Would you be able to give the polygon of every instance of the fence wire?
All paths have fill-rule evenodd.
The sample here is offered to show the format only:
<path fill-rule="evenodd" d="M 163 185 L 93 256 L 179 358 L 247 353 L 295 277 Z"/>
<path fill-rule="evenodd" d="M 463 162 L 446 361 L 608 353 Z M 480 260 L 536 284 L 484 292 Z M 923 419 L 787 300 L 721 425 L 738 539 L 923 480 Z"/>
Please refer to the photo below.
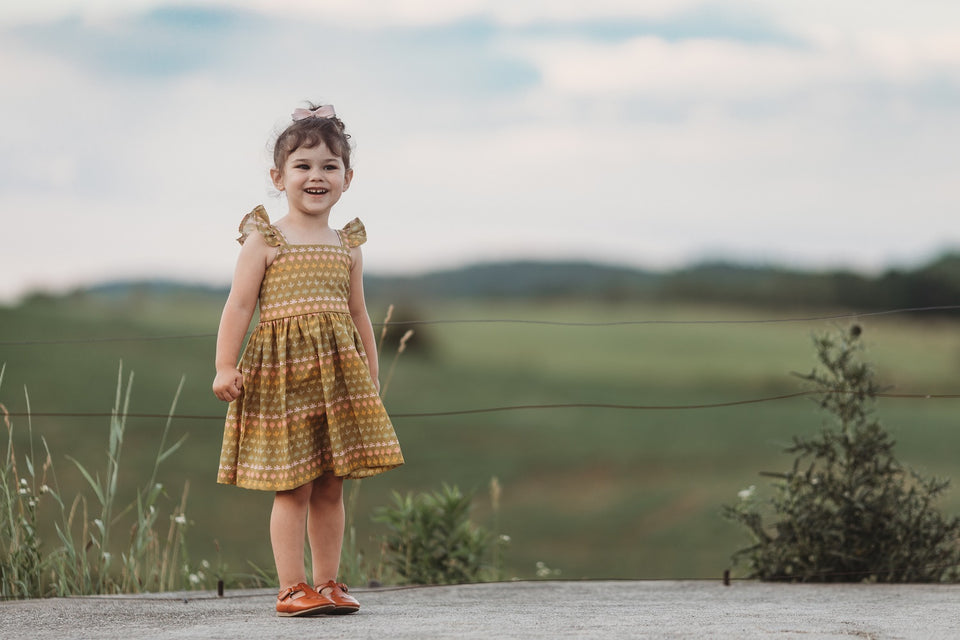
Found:
<path fill-rule="evenodd" d="M 933 306 L 900 308 L 885 310 L 822 315 L 756 319 L 646 319 L 611 321 L 561 321 L 538 319 L 494 318 L 464 319 L 435 319 L 394 321 L 373 323 L 374 327 L 395 326 L 419 326 L 449 324 L 508 324 L 577 327 L 603 327 L 657 325 L 735 325 L 780 324 L 830 321 L 902 314 L 960 310 L 960 305 Z M 23 346 L 108 343 L 113 342 L 149 342 L 215 338 L 217 333 L 197 333 L 154 336 L 113 336 L 89 338 L 27 339 L 0 341 L 0 346 Z"/>
<path fill-rule="evenodd" d="M 570 403 L 511 405 L 429 412 L 389 412 L 392 419 L 426 418 L 481 414 L 511 411 L 583 409 L 600 409 L 644 411 L 703 410 L 773 402 L 809 396 L 824 395 L 823 391 L 810 390 L 774 396 L 711 403 L 668 405 L 637 405 L 602 403 Z M 55 418 L 108 418 L 118 414 L 109 412 L 27 412 L 3 411 L 8 417 Z M 123 418 L 144 419 L 221 420 L 225 419 L 224 414 L 210 415 L 163 413 L 122 413 Z M 929 400 L 960 399 L 960 394 L 939 394 L 877 393 L 872 397 L 879 398 L 919 400 Z"/>
<path fill-rule="evenodd" d="M 545 583 L 591 583 L 606 582 L 615 583 L 638 582 L 713 582 L 727 587 L 733 582 L 801 583 L 806 584 L 838 584 L 838 581 L 828 581 L 827 578 L 865 578 L 884 573 L 883 570 L 868 570 L 852 572 L 819 572 L 810 574 L 801 580 L 797 577 L 763 580 L 757 578 L 735 577 L 729 575 L 729 570 L 724 570 L 721 576 L 689 577 L 577 578 L 557 578 L 515 579 L 474 583 L 434 584 L 408 584 L 384 586 L 352 587 L 351 591 L 359 593 L 382 593 L 402 591 L 415 591 L 451 588 L 473 584 L 507 585 Z M 271 587 L 227 587 L 221 584 L 217 590 L 176 591 L 163 594 L 151 594 L 143 593 L 73 595 L 59 596 L 70 599 L 151 602 L 179 602 L 186 603 L 216 600 L 237 600 L 273 597 L 277 590 Z M 955 589 L 957 583 L 922 583 L 884 582 L 874 584 L 939 586 Z M 949 569 L 960 565 L 959 563 L 935 565 L 925 565 L 930 569 Z M 9 596 L 0 596 L 0 602 L 14 602 L 24 600 L 24 598 Z M 225 574 L 220 579 L 229 579 L 231 575 Z M 846 584 L 855 580 L 844 580 Z"/>

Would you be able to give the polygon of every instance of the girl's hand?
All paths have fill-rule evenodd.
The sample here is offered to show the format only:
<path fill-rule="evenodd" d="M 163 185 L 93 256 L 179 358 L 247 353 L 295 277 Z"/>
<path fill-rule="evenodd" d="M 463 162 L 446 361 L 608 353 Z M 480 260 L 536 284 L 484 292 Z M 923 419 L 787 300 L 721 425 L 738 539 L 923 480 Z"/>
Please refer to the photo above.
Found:
<path fill-rule="evenodd" d="M 214 394 L 218 399 L 228 402 L 232 401 L 239 397 L 243 384 L 243 377 L 241 372 L 235 368 L 218 370 L 212 386 Z"/>

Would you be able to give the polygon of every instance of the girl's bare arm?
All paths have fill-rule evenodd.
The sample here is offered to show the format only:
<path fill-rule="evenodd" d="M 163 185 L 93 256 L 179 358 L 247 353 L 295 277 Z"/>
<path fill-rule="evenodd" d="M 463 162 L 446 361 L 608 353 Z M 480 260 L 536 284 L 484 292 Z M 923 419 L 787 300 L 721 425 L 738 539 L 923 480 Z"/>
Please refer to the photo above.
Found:
<path fill-rule="evenodd" d="M 376 341 L 371 321 L 365 304 L 362 275 L 362 251 L 357 247 L 351 250 L 353 260 L 350 275 L 350 290 L 349 309 L 355 325 L 360 335 L 364 350 L 366 354 L 371 375 L 378 392 L 380 391 L 379 372 L 379 365 Z"/>
<path fill-rule="evenodd" d="M 242 374 L 237 367 L 241 346 L 257 304 L 260 288 L 266 268 L 275 253 L 275 249 L 269 247 L 259 234 L 251 234 L 243 244 L 238 259 L 229 295 L 224 307 L 218 333 L 215 363 L 216 375 L 213 385 L 213 391 L 217 398 L 224 401 L 231 401 L 239 397 L 243 384 Z"/>

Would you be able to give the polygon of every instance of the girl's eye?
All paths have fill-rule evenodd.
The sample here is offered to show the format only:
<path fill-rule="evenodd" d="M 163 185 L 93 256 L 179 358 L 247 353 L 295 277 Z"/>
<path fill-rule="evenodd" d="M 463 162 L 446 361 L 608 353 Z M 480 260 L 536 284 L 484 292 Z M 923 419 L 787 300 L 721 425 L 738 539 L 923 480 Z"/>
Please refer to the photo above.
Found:
<path fill-rule="evenodd" d="M 340 168 L 336 165 L 326 165 L 324 168 L 325 170 L 332 171 L 338 170 Z"/>
<path fill-rule="evenodd" d="M 302 164 L 295 165 L 294 169 L 295 168 L 297 169 L 301 169 L 305 170 L 309 169 L 309 166 L 305 164 L 301 163 Z"/>

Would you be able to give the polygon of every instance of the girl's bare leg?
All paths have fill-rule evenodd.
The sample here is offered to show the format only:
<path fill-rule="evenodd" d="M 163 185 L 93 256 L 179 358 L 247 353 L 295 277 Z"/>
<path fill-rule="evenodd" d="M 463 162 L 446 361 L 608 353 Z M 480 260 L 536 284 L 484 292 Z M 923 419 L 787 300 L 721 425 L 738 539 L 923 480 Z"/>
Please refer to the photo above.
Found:
<path fill-rule="evenodd" d="M 313 562 L 313 585 L 322 585 L 331 580 L 336 580 L 339 572 L 339 565 L 344 533 L 345 519 L 343 499 L 343 479 L 331 474 L 326 474 L 312 481 L 313 489 L 309 499 L 309 514 L 307 520 L 307 530 Z"/>
<path fill-rule="evenodd" d="M 303 552 L 304 531 L 313 488 L 313 484 L 309 483 L 295 489 L 276 493 L 270 520 L 270 534 L 280 587 L 285 588 L 306 581 Z"/>

